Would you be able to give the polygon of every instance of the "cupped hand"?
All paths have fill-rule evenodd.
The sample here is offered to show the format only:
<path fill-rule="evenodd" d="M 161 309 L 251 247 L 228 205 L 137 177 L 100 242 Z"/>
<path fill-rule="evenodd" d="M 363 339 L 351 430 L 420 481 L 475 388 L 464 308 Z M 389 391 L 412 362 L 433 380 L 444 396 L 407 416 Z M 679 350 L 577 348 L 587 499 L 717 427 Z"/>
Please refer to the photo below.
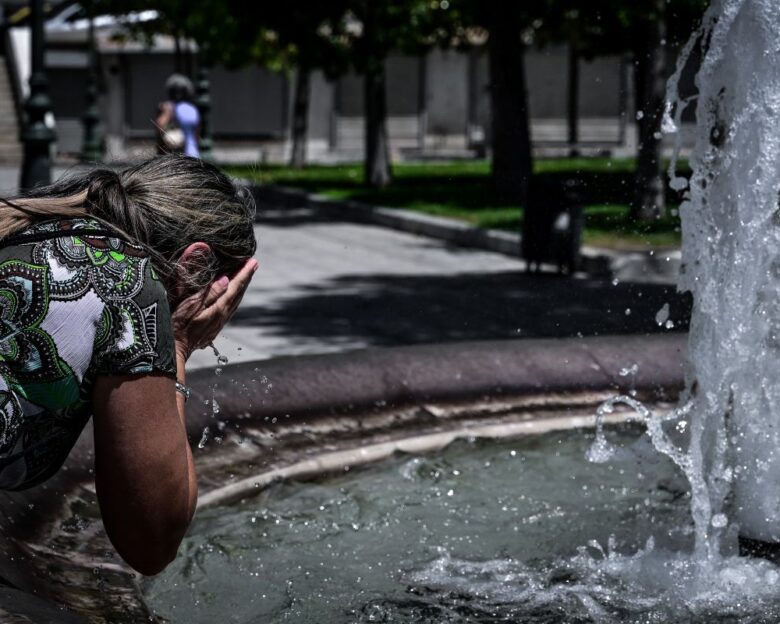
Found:
<path fill-rule="evenodd" d="M 183 300 L 172 314 L 173 328 L 177 351 L 187 360 L 194 350 L 208 346 L 214 339 L 237 308 L 258 266 L 257 260 L 249 259 L 233 277 L 222 276 L 203 290 Z"/>

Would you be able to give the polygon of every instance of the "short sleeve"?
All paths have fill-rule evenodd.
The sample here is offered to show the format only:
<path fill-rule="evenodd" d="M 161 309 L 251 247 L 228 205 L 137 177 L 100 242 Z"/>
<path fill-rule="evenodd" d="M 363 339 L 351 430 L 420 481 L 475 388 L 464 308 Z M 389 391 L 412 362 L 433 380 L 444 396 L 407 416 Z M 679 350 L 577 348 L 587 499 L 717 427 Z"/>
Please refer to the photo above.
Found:
<path fill-rule="evenodd" d="M 171 316 L 166 290 L 156 274 L 148 257 L 134 257 L 128 255 L 121 259 L 125 265 L 122 272 L 100 276 L 106 280 L 98 293 L 105 304 L 97 328 L 91 366 L 94 375 L 121 375 L 160 372 L 172 377 L 176 377 L 176 358 Z"/>

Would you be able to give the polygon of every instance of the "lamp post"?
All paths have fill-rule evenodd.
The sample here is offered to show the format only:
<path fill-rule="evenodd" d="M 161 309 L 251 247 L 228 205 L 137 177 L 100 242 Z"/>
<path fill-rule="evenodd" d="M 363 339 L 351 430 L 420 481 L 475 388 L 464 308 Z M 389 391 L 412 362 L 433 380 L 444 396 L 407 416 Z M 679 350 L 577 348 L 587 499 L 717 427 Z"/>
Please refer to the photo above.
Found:
<path fill-rule="evenodd" d="M 202 159 L 209 160 L 213 158 L 213 143 L 211 135 L 211 106 L 209 72 L 207 62 L 203 57 L 198 64 L 196 91 L 196 103 L 200 116 L 199 151 Z"/>
<path fill-rule="evenodd" d="M 90 9 L 88 36 L 88 45 L 87 58 L 88 68 L 86 88 L 86 106 L 82 116 L 83 134 L 83 139 L 80 158 L 83 162 L 96 162 L 101 160 L 101 142 L 98 130 L 100 117 L 98 106 L 97 57 L 95 47 L 94 18 Z"/>
<path fill-rule="evenodd" d="M 45 119 L 52 107 L 48 94 L 48 82 L 44 68 L 44 37 L 42 0 L 31 0 L 31 63 L 30 92 L 24 108 L 26 113 L 25 124 L 20 136 L 24 149 L 24 155 L 20 183 L 21 189 L 28 189 L 41 184 L 51 183 L 51 169 L 50 148 L 56 137 L 54 130 L 46 126 Z"/>

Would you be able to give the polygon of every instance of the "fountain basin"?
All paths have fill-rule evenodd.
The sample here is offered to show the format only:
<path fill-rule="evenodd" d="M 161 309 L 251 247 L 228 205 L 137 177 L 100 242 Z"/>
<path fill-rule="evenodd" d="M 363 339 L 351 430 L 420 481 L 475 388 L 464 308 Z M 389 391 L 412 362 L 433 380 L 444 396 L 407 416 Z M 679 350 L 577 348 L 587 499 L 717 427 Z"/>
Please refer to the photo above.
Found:
<path fill-rule="evenodd" d="M 595 405 L 617 392 L 635 390 L 642 399 L 673 402 L 682 385 L 683 336 L 632 337 L 480 343 L 376 350 L 333 356 L 302 357 L 226 367 L 221 377 L 204 370 L 191 377 L 196 393 L 189 405 L 188 428 L 195 444 L 202 440 L 204 448 L 196 450 L 203 511 L 239 502 L 280 478 L 302 478 L 392 456 L 397 450 L 417 453 L 443 447 L 456 438 L 478 435 L 517 436 L 592 425 Z M 9 586 L 2 604 L 8 613 L 33 614 L 32 621 L 137 621 L 154 615 L 141 590 L 141 580 L 116 557 L 102 532 L 91 483 L 91 451 L 87 431 L 62 472 L 44 486 L 23 493 L 3 493 L 2 524 L 6 537 L 0 555 L 0 574 Z M 214 398 L 220 408 L 215 415 Z"/>

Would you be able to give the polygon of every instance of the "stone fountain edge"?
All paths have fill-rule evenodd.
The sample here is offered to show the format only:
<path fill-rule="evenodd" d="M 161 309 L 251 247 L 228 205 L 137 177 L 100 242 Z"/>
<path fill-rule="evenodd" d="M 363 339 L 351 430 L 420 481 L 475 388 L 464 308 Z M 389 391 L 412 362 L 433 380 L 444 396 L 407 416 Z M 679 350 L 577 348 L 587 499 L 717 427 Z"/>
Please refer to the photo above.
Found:
<path fill-rule="evenodd" d="M 196 443 L 204 427 L 214 423 L 214 415 L 203 404 L 215 398 L 220 406 L 219 420 L 249 422 L 284 417 L 309 420 L 364 412 L 378 408 L 397 408 L 417 403 L 449 403 L 487 398 L 605 390 L 624 392 L 632 389 L 663 398 L 674 398 L 683 386 L 686 351 L 686 335 L 672 333 L 663 335 L 484 341 L 369 349 L 338 354 L 295 356 L 225 366 L 220 376 L 212 368 L 195 371 L 187 378 L 194 391 L 188 410 L 188 434 Z M 62 511 L 62 497 L 89 482 L 92 464 L 91 432 L 87 429 L 61 471 L 42 486 L 21 492 L 0 492 L 0 523 L 5 539 L 0 542 L 0 615 L 26 616 L 32 622 L 69 624 L 89 621 L 52 602 L 49 579 L 41 572 L 42 554 L 31 548 L 43 525 L 51 525 Z M 124 578 L 130 594 L 138 584 L 130 572 Z M 260 383 L 263 376 L 273 385 Z"/>

